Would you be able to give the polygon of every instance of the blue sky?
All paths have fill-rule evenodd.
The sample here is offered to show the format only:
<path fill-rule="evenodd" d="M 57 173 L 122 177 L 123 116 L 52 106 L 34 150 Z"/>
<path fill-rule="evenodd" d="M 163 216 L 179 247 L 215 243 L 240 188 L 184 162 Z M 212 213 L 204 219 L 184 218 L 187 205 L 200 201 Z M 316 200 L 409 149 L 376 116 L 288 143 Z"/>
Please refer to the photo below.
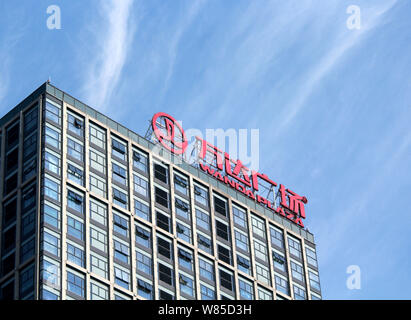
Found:
<path fill-rule="evenodd" d="M 411 92 L 411 2 L 406 0 L 252 1 L 143 1 L 131 0 L 101 1 L 21 0 L 17 6 L 15 1 L 1 1 L 0 9 L 0 113 L 4 114 L 50 77 L 53 84 L 137 132 L 143 135 L 154 112 L 164 111 L 183 121 L 184 126 L 204 130 L 208 128 L 258 128 L 260 132 L 260 169 L 270 176 L 308 198 L 306 226 L 314 233 L 317 244 L 324 299 L 411 299 L 411 236 L 411 222 L 409 198 L 411 193 L 411 132 L 409 128 Z M 48 30 L 46 23 L 48 6 L 54 4 L 61 7 L 61 30 Z M 348 265 L 358 265 L 361 269 L 361 290 L 349 290 L 346 286 Z M 361 29 L 348 29 L 346 8 L 357 4 L 361 10 Z"/>

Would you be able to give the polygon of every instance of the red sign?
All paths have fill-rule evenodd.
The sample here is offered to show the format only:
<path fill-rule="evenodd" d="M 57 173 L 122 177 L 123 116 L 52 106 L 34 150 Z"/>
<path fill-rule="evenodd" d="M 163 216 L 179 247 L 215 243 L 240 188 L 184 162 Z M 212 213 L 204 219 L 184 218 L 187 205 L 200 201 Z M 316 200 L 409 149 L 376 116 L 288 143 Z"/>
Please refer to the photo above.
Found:
<path fill-rule="evenodd" d="M 301 227 L 304 227 L 302 220 L 306 218 L 304 206 L 307 202 L 307 198 L 299 195 L 280 184 L 278 191 L 281 200 L 279 206 L 275 207 L 275 204 L 258 194 L 260 180 L 273 187 L 277 187 L 277 183 L 272 180 L 266 175 L 249 169 L 239 160 L 234 160 L 230 158 L 229 154 L 220 150 L 215 146 L 200 137 L 195 137 L 200 145 L 199 159 L 203 161 L 199 163 L 199 167 L 206 173 L 257 202 Z M 184 131 L 174 118 L 164 113 L 157 113 L 153 118 L 152 124 L 155 135 L 162 145 L 175 154 L 183 154 L 188 144 Z M 166 122 L 164 127 L 167 131 L 167 136 L 157 127 L 157 119 L 162 116 Z M 175 137 L 175 126 L 180 131 L 183 143 L 174 141 Z M 213 158 L 212 163 L 215 163 L 214 168 L 207 163 L 206 156 L 208 155 Z"/>
<path fill-rule="evenodd" d="M 161 144 L 168 150 L 175 154 L 180 155 L 184 153 L 186 148 L 187 148 L 188 142 L 186 137 L 184 131 L 179 123 L 171 116 L 165 113 L 160 112 L 154 115 L 152 121 L 152 126 L 154 133 Z M 177 141 L 176 136 L 176 127 L 181 137 L 181 141 Z M 161 124 L 164 120 L 164 128 L 161 128 Z M 165 135 L 164 129 L 167 133 Z"/>

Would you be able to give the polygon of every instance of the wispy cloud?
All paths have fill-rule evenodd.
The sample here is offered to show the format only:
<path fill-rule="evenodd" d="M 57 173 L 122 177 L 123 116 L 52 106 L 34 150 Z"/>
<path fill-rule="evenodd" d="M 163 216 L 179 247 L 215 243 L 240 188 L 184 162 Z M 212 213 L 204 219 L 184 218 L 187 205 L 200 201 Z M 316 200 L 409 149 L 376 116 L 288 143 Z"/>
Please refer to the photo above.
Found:
<path fill-rule="evenodd" d="M 182 36 L 183 36 L 184 32 L 190 25 L 197 15 L 201 9 L 205 1 L 201 0 L 202 1 L 194 1 L 192 5 L 188 9 L 187 15 L 180 22 L 177 27 L 173 37 L 170 40 L 169 50 L 168 55 L 169 55 L 168 60 L 169 60 L 168 65 L 168 69 L 166 77 L 164 82 L 163 93 L 164 96 L 169 86 L 169 82 L 173 74 L 174 68 L 175 63 L 178 51 L 178 47 Z"/>
<path fill-rule="evenodd" d="M 368 10 L 367 14 L 367 18 L 360 29 L 347 32 L 348 29 L 342 28 L 338 37 L 336 40 L 336 45 L 329 50 L 324 55 L 313 68 L 309 68 L 306 75 L 306 79 L 303 84 L 297 91 L 295 97 L 285 108 L 285 114 L 280 118 L 282 119 L 281 123 L 276 126 L 275 131 L 278 134 L 286 131 L 285 129 L 292 121 L 303 107 L 306 102 L 317 86 L 332 69 L 342 61 L 345 54 L 358 43 L 373 29 L 377 26 L 383 14 L 390 10 L 395 5 L 396 0 L 385 3 L 384 7 L 379 7 Z"/>
<path fill-rule="evenodd" d="M 132 41 L 132 37 L 136 27 L 131 13 L 134 0 L 111 0 L 109 1 L 101 1 L 101 8 L 105 25 L 100 26 L 100 29 L 97 35 L 97 47 L 94 53 L 94 60 L 90 62 L 90 68 L 87 70 L 84 88 L 87 101 L 92 102 L 92 105 L 100 109 L 104 110 L 109 103 L 112 94 L 119 82 L 126 60 L 129 49 Z M 83 57 L 87 59 L 90 57 Z"/>

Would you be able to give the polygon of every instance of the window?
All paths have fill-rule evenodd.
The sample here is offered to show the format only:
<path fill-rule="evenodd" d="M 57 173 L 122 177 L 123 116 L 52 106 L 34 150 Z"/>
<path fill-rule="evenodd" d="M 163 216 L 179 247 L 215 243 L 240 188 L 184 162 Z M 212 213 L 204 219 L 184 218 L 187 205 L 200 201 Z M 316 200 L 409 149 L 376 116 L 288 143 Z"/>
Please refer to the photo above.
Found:
<path fill-rule="evenodd" d="M 294 295 L 294 299 L 297 300 L 306 300 L 306 293 L 304 289 L 299 287 L 295 285 L 293 287 Z"/>
<path fill-rule="evenodd" d="M 208 231 L 210 230 L 210 218 L 208 214 L 209 213 L 204 212 L 201 210 L 197 208 L 195 209 L 196 215 L 196 223 L 197 227 L 200 227 Z"/>
<path fill-rule="evenodd" d="M 268 261 L 267 256 L 267 252 L 266 245 L 263 243 L 257 240 L 254 240 L 254 245 L 255 257 L 265 262 L 267 262 Z"/>
<path fill-rule="evenodd" d="M 306 256 L 308 264 L 309 264 L 317 268 L 318 267 L 317 262 L 316 252 L 313 250 L 307 247 L 306 248 Z"/>
<path fill-rule="evenodd" d="M 225 200 L 222 200 L 222 199 L 215 196 L 214 197 L 214 208 L 215 212 L 216 212 L 224 216 L 227 216 L 227 205 Z"/>
<path fill-rule="evenodd" d="M 248 259 L 237 254 L 237 266 L 239 270 L 247 274 L 251 275 L 250 261 Z"/>
<path fill-rule="evenodd" d="M 83 119 L 81 119 L 75 116 L 70 113 L 69 112 L 67 116 L 68 122 L 68 130 L 79 136 L 84 136 L 84 123 Z"/>
<path fill-rule="evenodd" d="M 83 204 L 84 200 L 84 196 L 73 191 L 69 190 L 67 192 L 67 204 L 68 208 L 72 209 L 81 214 L 85 213 L 84 212 L 84 208 Z"/>
<path fill-rule="evenodd" d="M 124 243 L 117 240 L 114 240 L 114 258 L 126 264 L 129 264 L 129 246 Z"/>
<path fill-rule="evenodd" d="M 138 295 L 148 300 L 152 300 L 153 298 L 153 288 L 151 284 L 140 279 L 138 279 L 137 284 L 138 291 Z"/>
<path fill-rule="evenodd" d="M 112 176 L 113 180 L 119 183 L 127 186 L 127 170 L 123 167 L 113 162 L 112 161 L 112 166 L 113 174 Z"/>
<path fill-rule="evenodd" d="M 271 286 L 271 278 L 269 269 L 263 265 L 256 263 L 256 272 L 257 280 L 258 280 L 268 285 L 269 286 Z"/>
<path fill-rule="evenodd" d="M 156 163 L 154 163 L 154 177 L 159 180 L 166 184 L 168 184 L 168 168 Z"/>
<path fill-rule="evenodd" d="M 136 233 L 135 237 L 136 243 L 141 245 L 149 249 L 151 248 L 151 232 L 139 226 L 136 226 Z"/>
<path fill-rule="evenodd" d="M 171 219 L 168 215 L 161 213 L 157 211 L 156 213 L 157 219 L 157 226 L 162 229 L 168 232 L 172 233 L 172 230 Z"/>
<path fill-rule="evenodd" d="M 189 270 L 192 271 L 193 269 L 193 254 L 187 251 L 182 249 L 178 249 L 178 252 L 179 266 Z"/>
<path fill-rule="evenodd" d="M 218 254 L 218 258 L 223 261 L 229 264 L 232 264 L 231 251 L 230 249 L 219 244 L 217 246 Z"/>
<path fill-rule="evenodd" d="M 129 290 L 130 284 L 130 274 L 126 269 L 118 267 L 119 266 L 114 266 L 115 279 L 115 283 L 124 288 L 128 290 Z"/>
<path fill-rule="evenodd" d="M 27 162 L 23 165 L 23 174 L 22 181 L 24 182 L 26 181 L 35 175 L 37 171 L 37 166 L 36 168 L 37 163 L 37 159 L 35 158 Z"/>
<path fill-rule="evenodd" d="M 23 143 L 23 159 L 26 160 L 36 153 L 37 145 L 37 134 L 35 131 L 32 135 L 26 138 L 25 139 Z"/>
<path fill-rule="evenodd" d="M 133 166 L 141 171 L 146 173 L 148 172 L 147 168 L 148 162 L 148 156 L 139 151 L 133 151 Z"/>
<path fill-rule="evenodd" d="M 151 221 L 150 207 L 146 204 L 136 199 L 134 199 L 135 213 L 138 216 L 142 218 L 147 221 Z"/>
<path fill-rule="evenodd" d="M 215 294 L 214 290 L 202 284 L 200 284 L 201 296 L 201 300 L 215 300 Z"/>
<path fill-rule="evenodd" d="M 138 270 L 146 274 L 151 276 L 152 274 L 152 259 L 139 251 L 137 251 L 136 254 L 137 266 L 137 270 Z"/>
<path fill-rule="evenodd" d="M 212 263 L 202 258 L 200 258 L 198 259 L 199 265 L 200 277 L 202 277 L 207 279 L 211 281 L 214 281 L 214 268 Z"/>
<path fill-rule="evenodd" d="M 22 271 L 20 273 L 20 286 L 19 291 L 20 299 L 21 299 L 28 294 L 33 293 L 34 289 L 34 265 L 30 265 L 30 266 L 26 268 Z"/>
<path fill-rule="evenodd" d="M 209 206 L 208 191 L 197 185 L 194 185 L 194 197 L 196 202 L 203 205 L 204 206 L 208 207 Z"/>
<path fill-rule="evenodd" d="M 189 243 L 191 243 L 191 228 L 179 222 L 176 223 L 177 233 L 177 237 Z"/>
<path fill-rule="evenodd" d="M 7 179 L 5 183 L 5 188 L 4 193 L 5 195 L 9 193 L 15 189 L 16 189 L 17 185 L 17 171 L 16 173 L 9 177 Z"/>
<path fill-rule="evenodd" d="M 21 241 L 23 241 L 27 239 L 34 233 L 35 225 L 35 219 L 36 215 L 35 211 L 33 211 L 29 213 L 22 218 L 21 231 Z"/>
<path fill-rule="evenodd" d="M 69 138 L 67 138 L 67 146 L 68 150 L 67 151 L 69 156 L 70 156 L 79 161 L 83 162 L 84 160 L 84 154 L 83 145 Z"/>
<path fill-rule="evenodd" d="M 272 292 L 266 290 L 262 288 L 258 287 L 258 299 L 261 300 L 273 300 L 273 297 Z"/>
<path fill-rule="evenodd" d="M 155 202 L 167 208 L 169 208 L 169 201 L 168 192 L 156 186 L 155 189 Z"/>
<path fill-rule="evenodd" d="M 182 194 L 187 195 L 188 195 L 188 180 L 179 175 L 174 174 L 174 187 L 176 191 Z"/>
<path fill-rule="evenodd" d="M 96 200 L 92 199 L 90 199 L 90 218 L 95 221 L 105 226 L 107 225 L 107 206 L 104 204 Z"/>
<path fill-rule="evenodd" d="M 248 237 L 247 235 L 236 230 L 233 232 L 235 233 L 235 237 L 236 245 L 237 249 L 240 249 L 244 251 L 249 252 L 249 244 Z"/>
<path fill-rule="evenodd" d="M 84 187 L 83 170 L 77 167 L 72 164 L 68 163 L 67 175 L 70 180 Z"/>
<path fill-rule="evenodd" d="M 145 197 L 148 197 L 149 193 L 148 182 L 147 180 L 137 175 L 133 175 L 134 177 L 134 191 L 139 194 Z"/>
<path fill-rule="evenodd" d="M 52 254 L 57 257 L 61 256 L 60 255 L 60 240 L 57 235 L 58 234 L 52 234 L 49 230 L 48 232 L 44 231 L 43 234 L 43 250 Z"/>
<path fill-rule="evenodd" d="M 103 149 L 107 148 L 106 147 L 106 131 L 103 129 L 94 124 L 90 123 L 89 122 L 90 142 Z"/>
<path fill-rule="evenodd" d="M 24 113 L 24 135 L 26 135 L 32 132 L 37 129 L 37 124 L 38 110 L 37 106 L 35 106 L 28 111 Z"/>
<path fill-rule="evenodd" d="M 46 124 L 45 129 L 45 143 L 59 150 L 61 149 L 60 136 L 58 129 L 57 129 L 52 126 L 48 124 Z"/>
<path fill-rule="evenodd" d="M 216 220 L 216 232 L 218 236 L 227 241 L 230 241 L 229 236 L 229 229 L 227 225 L 218 220 Z"/>
<path fill-rule="evenodd" d="M 113 227 L 114 231 L 118 233 L 127 238 L 128 238 L 128 219 L 124 217 L 117 213 L 113 213 Z"/>
<path fill-rule="evenodd" d="M 125 217 L 117 213 L 113 213 L 113 228 L 115 232 L 127 238 L 128 238 L 129 234 L 129 223 L 128 218 Z"/>
<path fill-rule="evenodd" d="M 80 275 L 79 273 L 75 273 L 71 271 L 67 271 L 67 291 L 83 298 L 84 298 L 85 285 L 85 281 L 84 276 Z"/>
<path fill-rule="evenodd" d="M 105 176 L 106 172 L 106 160 L 105 155 L 90 148 L 89 154 L 90 158 L 90 167 L 104 174 Z"/>
<path fill-rule="evenodd" d="M 20 263 L 24 263 L 25 262 L 34 255 L 35 245 L 35 240 L 33 237 L 32 239 L 23 244 L 22 243 L 20 254 Z"/>
<path fill-rule="evenodd" d="M 158 265 L 159 279 L 164 282 L 172 286 L 173 286 L 174 281 L 173 280 L 173 270 L 167 266 L 161 263 L 158 263 Z"/>
<path fill-rule="evenodd" d="M 44 222 L 51 226 L 52 226 L 57 229 L 60 229 L 60 210 L 55 206 L 51 204 L 45 203 L 43 207 L 43 216 Z"/>
<path fill-rule="evenodd" d="M 7 175 L 16 169 L 18 165 L 18 148 L 16 148 L 8 154 L 7 153 L 6 160 L 6 175 Z"/>
<path fill-rule="evenodd" d="M 90 283 L 90 299 L 93 300 L 108 300 L 109 298 L 109 294 L 108 287 L 104 285 L 92 280 Z"/>
<path fill-rule="evenodd" d="M 288 237 L 288 242 L 290 253 L 296 257 L 301 258 L 301 246 L 299 241 L 294 239 L 290 237 Z"/>
<path fill-rule="evenodd" d="M 46 257 L 42 257 L 40 268 L 40 280 L 56 288 L 60 288 L 60 264 Z"/>
<path fill-rule="evenodd" d="M 190 296 L 193 296 L 194 294 L 194 288 L 193 279 L 185 275 L 180 273 L 179 277 L 180 287 L 180 292 L 184 293 Z"/>
<path fill-rule="evenodd" d="M 12 253 L 5 258 L 3 258 L 2 263 L 1 270 L 2 268 L 2 276 L 6 275 L 7 274 L 15 268 L 15 252 Z"/>
<path fill-rule="evenodd" d="M 172 260 L 172 249 L 171 242 L 164 239 L 160 237 L 157 237 L 158 253 L 158 254 L 163 256 L 167 258 L 168 259 Z"/>
<path fill-rule="evenodd" d="M 79 240 L 84 241 L 84 224 L 78 220 L 70 216 L 67 216 L 67 234 L 71 236 L 78 239 Z"/>
<path fill-rule="evenodd" d="M 44 195 L 49 197 L 59 202 L 60 200 L 60 185 L 58 180 L 56 180 L 52 179 L 47 176 L 45 176 L 44 181 Z"/>
<path fill-rule="evenodd" d="M 56 123 L 60 125 L 61 123 L 61 113 L 60 106 L 57 104 L 47 99 L 46 101 L 45 112 L 45 118 Z"/>
<path fill-rule="evenodd" d="M 175 198 L 175 206 L 176 214 L 179 216 L 188 220 L 190 220 L 190 215 L 189 204 L 186 202 L 178 198 Z"/>
<path fill-rule="evenodd" d="M 251 217 L 253 234 L 260 237 L 264 239 L 266 239 L 266 235 L 265 224 L 264 220 L 261 219 L 256 217 L 257 216 L 252 215 Z"/>
<path fill-rule="evenodd" d="M 3 210 L 3 228 L 4 228 L 16 220 L 17 212 L 17 201 L 15 198 L 8 203 L 4 205 Z"/>
<path fill-rule="evenodd" d="M 288 281 L 285 279 L 277 275 L 275 275 L 275 284 L 276 290 L 284 294 L 289 295 L 289 290 Z"/>
<path fill-rule="evenodd" d="M 127 194 L 124 193 L 115 188 L 112 189 L 113 193 L 113 203 L 127 210 L 128 208 L 128 198 Z"/>
<path fill-rule="evenodd" d="M 22 204 L 21 202 L 22 207 L 22 209 L 21 207 L 22 212 L 26 212 L 31 209 L 33 209 L 36 205 L 36 187 L 35 185 L 31 185 L 23 190 L 22 193 Z"/>
<path fill-rule="evenodd" d="M 104 198 L 107 198 L 107 187 L 105 179 L 102 178 L 90 172 L 89 174 L 90 178 L 90 191 L 91 191 Z"/>
<path fill-rule="evenodd" d="M 100 256 L 95 253 L 91 252 L 90 258 L 91 272 L 92 272 L 102 277 L 107 279 L 108 277 L 108 266 L 107 259 Z"/>
<path fill-rule="evenodd" d="M 240 278 L 239 280 L 240 298 L 249 300 L 253 300 L 254 296 L 253 291 L 253 286 L 247 281 L 243 280 Z"/>
<path fill-rule="evenodd" d="M 3 255 L 14 249 L 15 249 L 16 241 L 16 226 L 14 225 L 6 231 L 3 231 L 3 239 L 2 244 L 3 248 L 2 253 Z"/>
<path fill-rule="evenodd" d="M 198 248 L 210 254 L 212 254 L 212 245 L 211 240 L 204 235 L 197 233 L 198 243 Z"/>
<path fill-rule="evenodd" d="M 283 231 L 274 227 L 270 227 L 271 238 L 271 242 L 273 246 L 276 246 L 280 248 L 284 248 L 284 244 Z"/>
<path fill-rule="evenodd" d="M 220 269 L 219 271 L 220 277 L 220 285 L 225 288 L 231 291 L 234 291 L 233 282 L 233 274 Z"/>
<path fill-rule="evenodd" d="M 159 290 L 159 300 L 174 300 L 174 299 L 173 295 L 163 290 Z"/>
<path fill-rule="evenodd" d="M 318 291 L 320 291 L 320 282 L 318 274 L 315 273 L 309 270 L 308 272 L 309 278 L 310 287 Z"/>
<path fill-rule="evenodd" d="M 274 268 L 284 272 L 287 272 L 287 269 L 286 260 L 284 255 L 277 252 L 273 251 L 273 258 Z"/>
<path fill-rule="evenodd" d="M 85 262 L 84 251 L 80 248 L 70 243 L 67 243 L 67 257 L 68 261 L 70 261 L 76 264 L 81 267 L 83 267 L 85 266 Z"/>
<path fill-rule="evenodd" d="M 104 252 L 107 252 L 107 236 L 106 232 L 96 227 L 92 226 L 90 228 L 90 242 L 91 246 Z"/>
<path fill-rule="evenodd" d="M 112 155 L 124 161 L 126 161 L 127 154 L 127 150 L 126 145 L 121 142 L 120 141 L 113 138 L 112 139 Z"/>
<path fill-rule="evenodd" d="M 6 132 L 6 142 L 7 150 L 9 150 L 17 144 L 19 139 L 19 122 L 17 122 L 7 127 Z"/>
<path fill-rule="evenodd" d="M 48 290 L 43 287 L 41 290 L 41 299 L 44 300 L 59 300 L 59 295 L 55 293 L 59 293 L 57 292 L 54 293 Z"/>
<path fill-rule="evenodd" d="M 244 228 L 247 228 L 247 220 L 245 211 L 235 206 L 232 206 L 233 215 L 234 223 Z"/>

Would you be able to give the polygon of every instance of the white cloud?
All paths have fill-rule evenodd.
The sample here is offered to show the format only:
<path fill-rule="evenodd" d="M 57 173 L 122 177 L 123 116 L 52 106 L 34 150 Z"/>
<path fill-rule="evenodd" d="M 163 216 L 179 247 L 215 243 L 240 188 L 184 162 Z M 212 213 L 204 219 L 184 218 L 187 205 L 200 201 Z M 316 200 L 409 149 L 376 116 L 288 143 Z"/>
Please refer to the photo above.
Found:
<path fill-rule="evenodd" d="M 168 90 L 169 82 L 173 74 L 175 62 L 177 56 L 178 48 L 181 38 L 185 31 L 190 25 L 199 12 L 205 2 L 203 1 L 194 1 L 192 5 L 189 8 L 186 16 L 182 20 L 177 27 L 176 31 L 174 35 L 170 40 L 168 59 L 169 60 L 168 65 L 168 71 L 166 76 L 165 83 L 163 90 L 163 94 Z"/>
<path fill-rule="evenodd" d="M 312 69 L 308 69 L 306 77 L 307 80 L 304 83 L 296 93 L 295 98 L 286 106 L 285 110 L 286 114 L 281 118 L 282 120 L 280 124 L 276 126 L 275 131 L 278 135 L 282 132 L 286 132 L 285 128 L 286 128 L 304 106 L 305 103 L 317 86 L 323 79 L 342 59 L 345 53 L 348 51 L 363 39 L 373 28 L 377 26 L 382 16 L 393 7 L 397 0 L 394 0 L 382 7 L 369 8 L 365 13 L 363 9 L 363 14 L 367 13 L 367 19 L 363 19 L 363 24 L 360 30 L 349 30 L 344 26 L 341 30 L 339 37 L 336 41 L 337 45 L 327 52 L 323 57 Z"/>
<path fill-rule="evenodd" d="M 109 103 L 111 96 L 119 81 L 125 64 L 135 27 L 131 12 L 133 4 L 133 0 L 111 0 L 109 1 L 101 1 L 102 11 L 106 24 L 98 27 L 101 29 L 97 35 L 97 48 L 93 51 L 94 60 L 90 62 L 90 67 L 87 71 L 84 88 L 86 92 L 86 99 L 94 106 L 100 109 L 104 109 Z"/>

